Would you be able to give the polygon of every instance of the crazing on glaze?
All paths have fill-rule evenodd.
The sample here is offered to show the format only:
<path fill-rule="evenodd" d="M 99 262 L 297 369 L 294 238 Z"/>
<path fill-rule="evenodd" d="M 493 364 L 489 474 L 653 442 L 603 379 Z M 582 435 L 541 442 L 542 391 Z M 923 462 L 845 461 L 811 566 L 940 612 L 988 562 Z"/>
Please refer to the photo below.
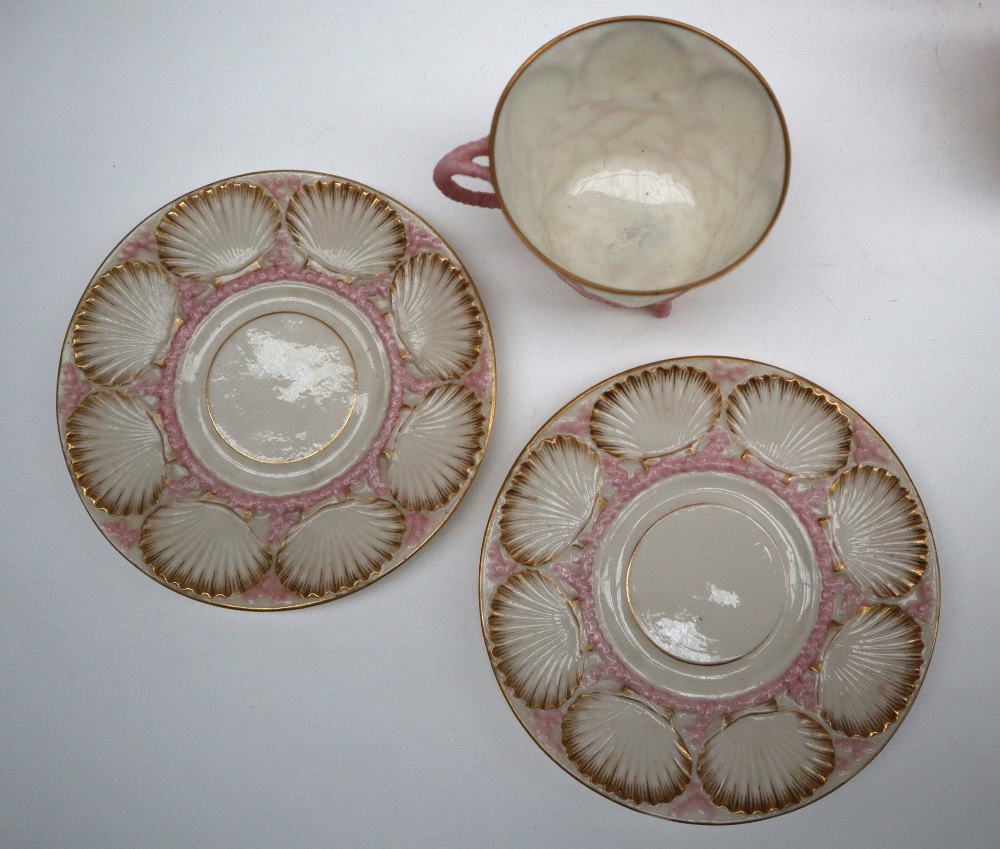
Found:
<path fill-rule="evenodd" d="M 887 445 L 852 409 L 809 382 L 774 367 L 748 361 L 692 357 L 635 369 L 590 389 L 557 414 L 526 447 L 499 494 L 484 538 L 480 582 L 484 632 L 498 681 L 515 713 L 541 748 L 574 777 L 617 802 L 663 817 L 699 823 L 739 822 L 786 813 L 821 797 L 850 779 L 880 751 L 911 707 L 933 650 L 938 614 L 938 568 L 925 513 L 906 471 Z"/>
<path fill-rule="evenodd" d="M 64 343 L 57 402 L 64 452 L 83 500 L 97 526 L 140 569 L 179 592 L 222 606 L 280 610 L 330 600 L 365 586 L 402 563 L 434 534 L 462 499 L 485 449 L 494 406 L 493 351 L 487 319 L 477 292 L 457 257 L 427 225 L 403 206 L 372 189 L 338 178 L 303 172 L 266 172 L 220 181 L 171 203 L 142 222 L 103 263 L 82 298 Z"/>

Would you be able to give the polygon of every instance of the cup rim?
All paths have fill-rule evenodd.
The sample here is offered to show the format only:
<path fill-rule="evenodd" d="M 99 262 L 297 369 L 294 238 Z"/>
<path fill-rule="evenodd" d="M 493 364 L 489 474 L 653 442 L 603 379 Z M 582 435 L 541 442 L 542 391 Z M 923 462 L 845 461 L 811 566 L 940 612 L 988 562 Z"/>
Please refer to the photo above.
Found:
<path fill-rule="evenodd" d="M 633 15 L 598 19 L 570 29 L 550 40 L 533 52 L 520 66 L 505 86 L 495 108 L 489 135 L 489 167 L 491 180 L 500 209 L 516 234 L 534 254 L 563 278 L 593 291 L 620 296 L 675 296 L 715 280 L 741 264 L 757 250 L 769 234 L 782 210 L 788 190 L 791 167 L 790 139 L 786 121 L 776 95 L 759 70 L 745 57 L 724 41 L 701 29 L 679 21 L 655 16 L 637 16 Z M 655 290 L 614 288 L 588 280 L 561 266 L 536 247 L 517 225 L 504 200 L 497 178 L 495 163 L 495 141 L 500 115 L 509 94 L 522 75 L 539 57 L 564 39 L 590 28 L 619 22 L 643 22 L 667 25 L 683 29 L 704 37 L 727 51 L 748 69 L 760 83 L 773 105 L 781 128 L 784 144 L 784 170 L 782 186 L 778 202 L 768 224 L 754 244 L 734 261 L 720 270 L 690 283 Z"/>

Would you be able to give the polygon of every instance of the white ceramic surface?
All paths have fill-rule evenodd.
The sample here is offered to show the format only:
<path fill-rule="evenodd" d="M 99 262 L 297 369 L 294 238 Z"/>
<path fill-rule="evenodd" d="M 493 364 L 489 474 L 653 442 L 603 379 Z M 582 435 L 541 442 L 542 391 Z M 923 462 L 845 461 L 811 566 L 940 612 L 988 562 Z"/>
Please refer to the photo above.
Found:
<path fill-rule="evenodd" d="M 463 498 L 485 450 L 495 399 L 493 344 L 479 295 L 457 257 L 423 221 L 396 201 L 372 189 L 328 175 L 281 171 L 244 175 L 195 191 L 145 218 L 108 256 L 85 291 L 66 336 L 60 369 L 58 413 L 66 458 L 84 504 L 103 533 L 137 567 L 174 590 L 218 605 L 254 609 L 281 609 L 327 601 L 365 586 L 402 563 L 434 534 Z"/>
<path fill-rule="evenodd" d="M 666 818 L 699 823 L 740 823 L 790 811 L 816 800 L 851 778 L 880 751 L 909 711 L 933 650 L 939 607 L 937 562 L 926 516 L 911 480 L 891 449 L 853 409 L 803 378 L 761 363 L 723 358 L 690 358 L 640 367 L 595 386 L 560 410 L 532 439 L 512 469 L 497 499 L 484 539 L 480 580 L 484 632 L 498 681 L 512 709 L 541 748 L 571 775 L 619 803 Z"/>
<path fill-rule="evenodd" d="M 515 75 L 496 108 L 491 139 L 491 167 L 500 203 L 523 240 L 566 279 L 609 301 L 635 307 L 655 302 L 649 295 L 672 295 L 720 275 L 747 256 L 765 236 L 781 207 L 788 180 L 788 139 L 780 109 L 763 79 L 742 57 L 709 35 L 676 22 L 644 18 L 600 21 L 562 35 L 538 51 Z"/>

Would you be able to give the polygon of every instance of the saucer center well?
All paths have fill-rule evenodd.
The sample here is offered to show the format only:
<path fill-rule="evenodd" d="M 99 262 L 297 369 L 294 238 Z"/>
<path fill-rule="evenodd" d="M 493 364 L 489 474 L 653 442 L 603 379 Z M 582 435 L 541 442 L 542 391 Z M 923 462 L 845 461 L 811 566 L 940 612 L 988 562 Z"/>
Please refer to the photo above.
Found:
<path fill-rule="evenodd" d="M 770 636 L 780 622 L 787 599 L 784 561 L 774 539 L 751 517 L 733 508 L 711 504 L 697 504 L 678 509 L 661 518 L 642 536 L 630 559 L 627 576 L 628 605 L 643 634 L 662 651 L 684 662 L 707 665 L 727 663 L 750 654 Z"/>
<path fill-rule="evenodd" d="M 264 463 L 291 463 L 312 456 L 330 444 L 343 431 L 356 407 L 358 395 L 358 376 L 353 356 L 341 336 L 324 322 L 302 313 L 279 311 L 260 316 L 241 325 L 228 336 L 216 354 L 206 377 L 206 398 L 211 421 L 221 438 L 240 454 Z"/>

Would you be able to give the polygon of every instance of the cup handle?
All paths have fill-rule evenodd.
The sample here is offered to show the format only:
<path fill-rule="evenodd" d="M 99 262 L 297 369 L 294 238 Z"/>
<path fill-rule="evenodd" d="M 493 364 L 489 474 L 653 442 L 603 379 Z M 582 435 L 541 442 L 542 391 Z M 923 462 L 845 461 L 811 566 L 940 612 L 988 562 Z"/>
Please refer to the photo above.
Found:
<path fill-rule="evenodd" d="M 466 188 L 455 182 L 454 177 L 459 174 L 492 182 L 489 168 L 474 161 L 475 157 L 489 155 L 489 136 L 461 145 L 444 156 L 436 165 L 433 174 L 434 183 L 444 195 L 455 201 L 470 205 L 486 208 L 499 208 L 500 205 L 496 194 L 491 191 L 478 191 Z"/>

